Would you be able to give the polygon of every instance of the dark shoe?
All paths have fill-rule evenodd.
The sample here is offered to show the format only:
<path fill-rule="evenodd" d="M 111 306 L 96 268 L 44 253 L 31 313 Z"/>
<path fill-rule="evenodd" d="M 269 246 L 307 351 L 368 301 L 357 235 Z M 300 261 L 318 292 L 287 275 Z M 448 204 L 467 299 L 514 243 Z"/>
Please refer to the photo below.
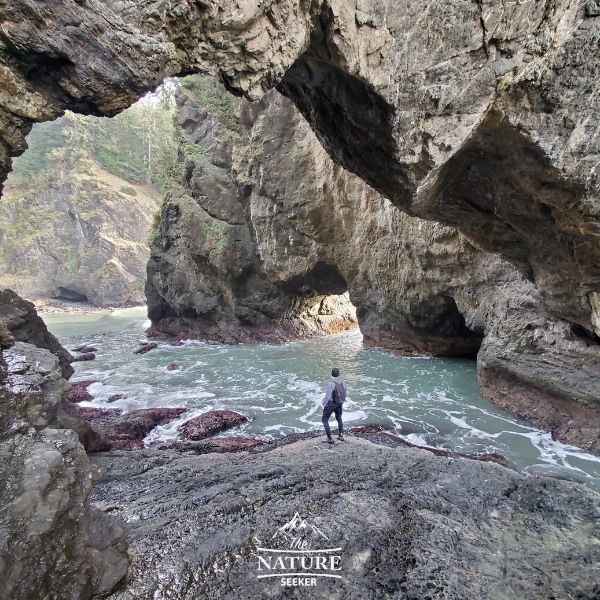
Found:
<path fill-rule="evenodd" d="M 338 438 L 339 441 L 344 441 L 345 437 L 344 439 L 343 433 L 342 435 L 339 435 Z"/>
<path fill-rule="evenodd" d="M 327 440 L 323 440 L 322 443 L 326 443 L 332 445 L 336 444 L 332 438 L 328 438 Z"/>

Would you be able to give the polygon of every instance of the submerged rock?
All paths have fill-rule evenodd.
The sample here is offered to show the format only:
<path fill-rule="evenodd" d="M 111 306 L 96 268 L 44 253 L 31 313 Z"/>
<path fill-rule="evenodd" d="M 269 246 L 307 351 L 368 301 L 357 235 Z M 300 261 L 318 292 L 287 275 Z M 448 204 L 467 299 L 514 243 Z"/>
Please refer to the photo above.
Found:
<path fill-rule="evenodd" d="M 180 368 L 176 363 L 172 363 L 167 366 L 167 370 L 169 371 L 180 370 Z"/>
<path fill-rule="evenodd" d="M 82 354 L 78 356 L 73 358 L 71 362 L 77 362 L 94 360 L 96 357 L 95 353 L 90 352 Z"/>
<path fill-rule="evenodd" d="M 92 384 L 97 382 L 93 380 L 81 380 L 83 381 L 71 382 L 70 385 L 67 396 L 67 400 L 73 403 L 77 403 L 85 401 L 93 401 L 93 396 L 86 389 Z"/>
<path fill-rule="evenodd" d="M 120 393 L 118 394 L 114 394 L 109 396 L 107 400 L 107 402 L 111 403 L 116 401 L 127 397 L 128 395 L 124 393 Z"/>
<path fill-rule="evenodd" d="M 148 342 L 150 343 L 145 343 L 141 345 L 138 349 L 134 350 L 134 354 L 144 354 L 158 347 L 158 344 L 155 342 Z"/>
<path fill-rule="evenodd" d="M 600 495 L 581 485 L 545 478 L 526 478 L 495 464 L 458 458 L 438 457 L 420 449 L 382 447 L 355 437 L 328 450 L 317 439 L 307 438 L 266 452 L 231 455 L 207 454 L 196 456 L 164 451 L 142 450 L 137 453 L 110 453 L 92 458 L 104 475 L 94 490 L 95 506 L 109 509 L 129 521 L 132 528 L 131 549 L 138 557 L 120 591 L 108 597 L 112 600 L 139 599 L 168 593 L 175 600 L 208 596 L 220 599 L 302 597 L 327 600 L 375 598 L 379 590 L 381 597 L 422 599 L 434 597 L 468 600 L 508 600 L 515 597 L 537 600 L 569 597 L 594 598 L 599 590 L 593 566 L 600 558 Z M 339 579 L 319 577 L 309 589 L 286 589 L 281 582 L 282 568 L 269 571 L 257 557 L 269 558 L 257 548 L 290 548 L 291 541 L 278 533 L 284 525 L 313 548 L 339 548 L 340 564 Z M 302 533 L 317 526 L 317 540 Z M 257 578 L 265 574 L 278 574 L 273 578 Z"/>
<path fill-rule="evenodd" d="M 248 421 L 247 417 L 233 411 L 225 410 L 214 410 L 203 414 L 188 421 L 179 427 L 179 431 L 181 431 L 188 440 L 202 440 L 222 431 L 238 426 Z"/>
<path fill-rule="evenodd" d="M 82 346 L 84 347 L 79 347 L 73 350 L 84 354 L 88 353 L 92 353 L 97 352 L 96 348 L 92 346 Z"/>

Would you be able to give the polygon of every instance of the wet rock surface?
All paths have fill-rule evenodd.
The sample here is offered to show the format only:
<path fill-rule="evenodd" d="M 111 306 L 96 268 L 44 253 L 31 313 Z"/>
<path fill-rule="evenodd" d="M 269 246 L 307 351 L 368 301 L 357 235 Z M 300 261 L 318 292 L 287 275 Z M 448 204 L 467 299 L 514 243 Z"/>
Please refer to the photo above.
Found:
<path fill-rule="evenodd" d="M 192 419 L 181 425 L 179 429 L 187 439 L 194 441 L 202 440 L 215 434 L 240 425 L 248 421 L 247 417 L 234 411 L 224 410 L 213 410 Z"/>
<path fill-rule="evenodd" d="M 127 554 L 126 529 L 121 521 L 89 505 L 89 496 L 97 472 L 90 464 L 81 442 L 97 450 L 109 450 L 105 438 L 90 430 L 89 424 L 69 413 L 69 407 L 77 406 L 65 401 L 68 384 L 62 377 L 63 369 L 57 356 L 46 349 L 22 342 L 16 342 L 9 350 L 4 349 L 0 355 L 0 477 L 0 530 L 0 577 L 2 581 L 1 598 L 20 600 L 43 597 L 50 598 L 89 598 L 93 595 L 107 593 L 126 574 L 129 563 Z"/>
<path fill-rule="evenodd" d="M 134 354 L 144 354 L 158 347 L 158 344 L 155 342 L 151 342 L 142 344 L 141 345 L 138 349 L 134 350 Z"/>
<path fill-rule="evenodd" d="M 124 518 L 131 528 L 131 549 L 138 557 L 123 584 L 109 598 L 116 600 L 155 596 L 176 598 L 238 598 L 241 591 L 248 598 L 425 598 L 434 596 L 467 600 L 484 599 L 569 597 L 594 598 L 600 590 L 591 565 L 599 562 L 599 495 L 580 485 L 548 478 L 527 479 L 496 464 L 436 456 L 419 449 L 382 447 L 350 435 L 345 443 L 328 450 L 315 438 L 304 438 L 265 452 L 189 456 L 167 451 L 141 450 L 136 453 L 108 453 L 92 458 L 104 474 L 94 490 L 94 504 Z M 267 547 L 279 528 L 292 520 L 296 512 L 327 536 L 326 547 L 339 547 L 341 580 L 319 578 L 315 587 L 284 588 L 279 578 L 259 579 L 257 546 Z"/>
<path fill-rule="evenodd" d="M 61 346 L 56 337 L 48 331 L 42 319 L 38 315 L 33 304 L 25 300 L 10 290 L 0 290 L 0 335 L 3 339 L 2 347 L 10 347 L 14 341 L 29 343 L 41 348 L 46 348 L 59 358 L 63 377 L 67 379 L 72 375 L 73 369 L 70 365 L 73 359 L 69 352 Z"/>
<path fill-rule="evenodd" d="M 269 444 L 263 440 L 239 436 L 228 436 L 220 438 L 209 438 L 202 441 L 176 441 L 161 443 L 156 446 L 156 450 L 174 450 L 180 452 L 191 452 L 197 454 L 201 454 L 215 452 L 219 453 L 226 452 L 238 452 L 252 448 L 253 449 L 259 446 L 265 446 Z"/>
<path fill-rule="evenodd" d="M 84 353 L 77 356 L 73 358 L 71 362 L 78 362 L 94 360 L 96 357 L 95 353 L 90 352 L 88 353 Z"/>
<path fill-rule="evenodd" d="M 90 422 L 93 429 L 104 436 L 109 440 L 113 450 L 133 450 L 145 447 L 143 441 L 150 431 L 156 427 L 165 424 L 186 412 L 186 408 L 152 408 L 136 410 L 123 414 L 120 409 L 109 409 L 82 407 L 76 406 L 77 414 Z"/>
<path fill-rule="evenodd" d="M 96 382 L 92 380 L 81 380 L 83 381 L 72 382 L 70 383 L 67 396 L 67 400 L 73 403 L 77 403 L 85 401 L 93 401 L 93 396 L 86 390 L 89 386 Z"/>

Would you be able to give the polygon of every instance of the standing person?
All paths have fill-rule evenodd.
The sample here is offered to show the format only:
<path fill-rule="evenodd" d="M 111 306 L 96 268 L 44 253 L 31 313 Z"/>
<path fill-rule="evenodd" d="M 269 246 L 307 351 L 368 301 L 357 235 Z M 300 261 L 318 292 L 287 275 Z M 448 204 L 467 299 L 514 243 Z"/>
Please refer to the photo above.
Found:
<path fill-rule="evenodd" d="M 334 440 L 332 439 L 329 424 L 329 418 L 333 412 L 338 424 L 338 440 L 343 441 L 342 406 L 346 398 L 346 383 L 340 376 L 339 368 L 333 368 L 331 373 L 332 377 L 328 385 L 324 401 L 321 405 L 323 409 L 322 421 L 326 432 L 327 438 L 323 443 L 334 444 Z"/>

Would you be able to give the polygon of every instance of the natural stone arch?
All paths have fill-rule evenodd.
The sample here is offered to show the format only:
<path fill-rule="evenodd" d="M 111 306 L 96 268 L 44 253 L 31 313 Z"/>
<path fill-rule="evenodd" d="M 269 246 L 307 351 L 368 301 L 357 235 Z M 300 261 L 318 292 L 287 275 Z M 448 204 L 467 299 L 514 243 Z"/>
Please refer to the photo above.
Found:
<path fill-rule="evenodd" d="M 492 1 L 422 2 L 279 1 L 266 3 L 201 1 L 156 2 L 152 4 L 87 2 L 45 3 L 21 0 L 0 11 L 0 61 L 3 83 L 0 114 L 2 141 L 0 170 L 5 173 L 13 156 L 25 148 L 24 137 L 32 121 L 51 119 L 66 109 L 102 115 L 114 115 L 167 76 L 201 71 L 220 76 L 232 92 L 256 99 L 274 85 L 295 101 L 335 160 L 356 173 L 408 213 L 456 226 L 480 248 L 503 254 L 541 283 L 547 308 L 593 332 L 598 324 L 597 296 L 600 291 L 597 191 L 597 59 L 598 16 L 590 3 L 562 0 L 553 4 L 526 2 L 510 7 Z M 505 165 L 511 168 L 523 152 L 533 166 L 528 181 L 504 177 L 491 166 L 481 181 L 487 186 L 501 185 L 492 202 L 474 200 L 467 169 L 458 178 L 452 168 L 469 161 L 474 152 L 483 152 L 481 163 L 498 162 L 498 153 L 483 151 L 508 136 L 517 144 L 517 157 Z M 569 73 L 575 68 L 580 75 L 576 80 Z"/>

